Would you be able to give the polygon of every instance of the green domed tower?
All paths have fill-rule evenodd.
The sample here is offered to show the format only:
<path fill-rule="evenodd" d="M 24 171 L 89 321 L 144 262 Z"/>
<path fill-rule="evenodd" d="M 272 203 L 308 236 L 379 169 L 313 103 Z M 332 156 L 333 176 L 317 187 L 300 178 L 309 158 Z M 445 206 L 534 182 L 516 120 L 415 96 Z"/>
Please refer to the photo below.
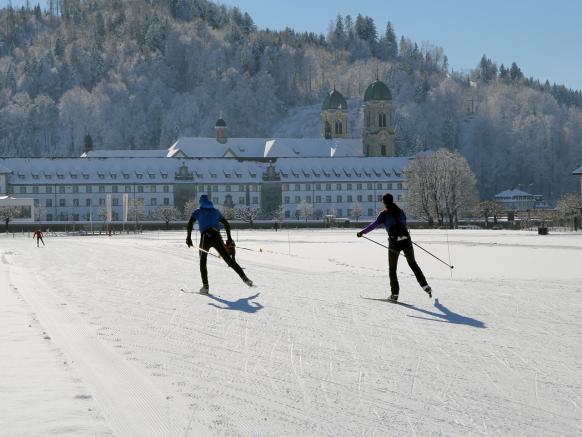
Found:
<path fill-rule="evenodd" d="M 322 131 L 323 137 L 327 139 L 338 138 L 343 138 L 347 137 L 348 117 L 348 109 L 347 102 L 343 95 L 338 91 L 336 90 L 334 84 L 334 89 L 326 96 L 321 108 Z"/>
<path fill-rule="evenodd" d="M 221 113 L 218 120 L 216 121 L 215 126 L 215 135 L 216 141 L 222 144 L 226 144 L 228 140 L 227 130 L 227 126 L 226 123 L 223 118 L 222 113 Z"/>
<path fill-rule="evenodd" d="M 377 77 L 375 81 L 369 85 L 365 92 L 363 105 L 364 115 L 363 145 L 365 156 L 395 156 L 392 98 L 389 88 L 381 81 Z"/>

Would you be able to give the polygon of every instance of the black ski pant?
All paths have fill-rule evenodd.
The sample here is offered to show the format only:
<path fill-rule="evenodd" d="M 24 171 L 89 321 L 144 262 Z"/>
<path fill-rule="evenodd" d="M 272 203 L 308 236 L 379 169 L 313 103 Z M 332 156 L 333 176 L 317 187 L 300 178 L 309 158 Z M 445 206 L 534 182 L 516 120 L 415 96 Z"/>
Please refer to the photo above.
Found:
<path fill-rule="evenodd" d="M 37 247 L 39 247 L 39 241 L 42 242 L 43 246 L 45 246 L 45 245 L 44 241 L 42 237 L 37 237 Z"/>
<path fill-rule="evenodd" d="M 202 233 L 199 247 L 207 252 L 211 248 L 215 249 L 226 263 L 243 279 L 245 278 L 245 274 L 241 267 L 238 264 L 227 252 L 219 232 L 211 230 Z M 200 260 L 200 269 L 203 285 L 208 286 L 207 259 L 208 253 L 199 250 Z"/>
<path fill-rule="evenodd" d="M 415 260 L 413 246 L 409 237 L 408 239 L 399 241 L 389 240 L 389 271 L 390 285 L 392 294 L 399 294 L 399 285 L 397 275 L 397 267 L 399 255 L 402 250 L 410 267 L 414 273 L 419 284 L 423 287 L 428 284 L 422 271 Z"/>

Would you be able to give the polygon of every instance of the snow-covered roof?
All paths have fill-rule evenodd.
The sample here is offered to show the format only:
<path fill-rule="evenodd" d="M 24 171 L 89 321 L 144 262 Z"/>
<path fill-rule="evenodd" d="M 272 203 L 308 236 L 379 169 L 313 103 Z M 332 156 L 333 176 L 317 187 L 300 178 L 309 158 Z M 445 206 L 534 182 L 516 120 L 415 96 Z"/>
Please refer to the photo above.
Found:
<path fill-rule="evenodd" d="M 499 193 L 494 196 L 496 198 L 504 198 L 523 197 L 523 196 L 530 197 L 534 197 L 531 194 L 517 189 L 512 189 L 510 190 L 506 190 Z"/>
<path fill-rule="evenodd" d="M 0 164 L 12 169 L 11 184 L 122 184 L 127 183 L 160 184 L 189 179 L 195 183 L 259 183 L 270 164 L 264 160 L 244 160 L 216 158 L 188 158 L 178 159 L 156 158 L 88 158 L 0 158 Z M 354 180 L 403 179 L 403 171 L 410 159 L 406 157 L 339 157 L 331 158 L 273 158 L 274 169 L 281 174 L 281 181 L 307 181 L 314 180 L 325 181 Z"/>
<path fill-rule="evenodd" d="M 174 157 L 180 152 L 186 157 L 197 158 L 207 158 L 228 156 L 229 149 L 234 156 L 243 158 L 263 157 L 264 150 L 267 139 L 261 138 L 229 138 L 226 144 L 218 143 L 215 138 L 207 137 L 181 137 L 169 148 L 167 156 Z"/>
<path fill-rule="evenodd" d="M 119 157 L 128 158 L 142 158 L 149 157 L 156 158 L 167 157 L 168 153 L 168 149 L 143 149 L 141 150 L 93 150 L 89 152 L 84 153 L 80 156 L 83 158 L 121 158 Z"/>
<path fill-rule="evenodd" d="M 582 175 L 582 167 L 579 168 L 575 170 L 574 170 L 573 174 L 576 175 Z"/>
<path fill-rule="evenodd" d="M 218 143 L 215 138 L 191 137 L 184 137 L 179 139 L 169 148 L 167 156 L 172 157 L 224 157 L 257 158 L 309 157 L 330 157 L 359 156 L 363 155 L 361 139 L 337 139 L 329 140 L 321 138 L 229 138 L 226 144 Z"/>

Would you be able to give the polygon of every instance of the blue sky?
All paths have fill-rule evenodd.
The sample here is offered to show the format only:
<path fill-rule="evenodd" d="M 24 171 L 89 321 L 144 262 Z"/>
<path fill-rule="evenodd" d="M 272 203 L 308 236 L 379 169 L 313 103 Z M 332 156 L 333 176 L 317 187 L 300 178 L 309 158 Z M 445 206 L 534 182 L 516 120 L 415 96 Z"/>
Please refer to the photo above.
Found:
<path fill-rule="evenodd" d="M 476 66 L 483 53 L 498 63 L 508 65 L 515 60 L 526 75 L 545 81 L 560 83 L 572 88 L 582 89 L 582 57 L 579 52 L 582 39 L 582 1 L 576 0 L 488 0 L 484 1 L 456 0 L 297 0 L 290 1 L 274 0 L 224 0 L 220 3 L 236 5 L 251 15 L 259 27 L 282 29 L 287 26 L 297 30 L 326 33 L 330 22 L 339 13 L 355 16 L 359 13 L 373 17 L 379 30 L 383 31 L 387 20 L 392 21 L 398 36 L 405 35 L 417 42 L 428 41 L 445 49 L 451 68 L 458 70 L 466 70 Z M 12 0 L 13 5 L 23 4 L 26 0 Z M 0 0 L 0 5 L 5 5 L 8 0 Z M 40 1 L 41 7 L 47 1 Z"/>

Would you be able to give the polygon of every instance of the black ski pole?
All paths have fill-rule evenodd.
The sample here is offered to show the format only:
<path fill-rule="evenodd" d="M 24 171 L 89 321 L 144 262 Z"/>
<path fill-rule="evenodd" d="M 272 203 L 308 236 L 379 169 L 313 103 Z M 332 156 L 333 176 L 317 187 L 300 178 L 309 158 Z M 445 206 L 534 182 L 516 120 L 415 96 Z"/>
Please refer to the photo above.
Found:
<path fill-rule="evenodd" d="M 380 246 L 396 254 L 405 256 L 403 253 L 396 251 L 383 244 L 380 243 L 374 240 L 369 238 L 364 235 L 362 235 L 363 238 Z"/>
<path fill-rule="evenodd" d="M 455 268 L 454 267 L 453 265 L 450 265 L 438 257 L 433 254 L 416 243 L 414 242 L 412 242 L 413 244 L 439 261 L 444 264 L 451 269 Z"/>

